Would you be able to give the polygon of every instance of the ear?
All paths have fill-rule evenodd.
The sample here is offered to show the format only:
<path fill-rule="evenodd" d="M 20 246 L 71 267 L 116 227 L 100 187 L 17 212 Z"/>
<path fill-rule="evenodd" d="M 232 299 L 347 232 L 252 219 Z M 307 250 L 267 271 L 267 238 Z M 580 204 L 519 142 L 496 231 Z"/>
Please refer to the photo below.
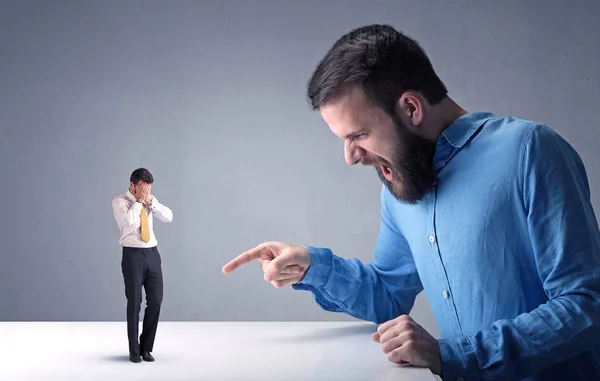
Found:
<path fill-rule="evenodd" d="M 417 126 L 421 124 L 423 120 L 423 104 L 420 95 L 412 91 L 408 91 L 403 93 L 398 102 L 397 109 L 398 113 L 402 119 L 407 119 L 413 126 Z"/>

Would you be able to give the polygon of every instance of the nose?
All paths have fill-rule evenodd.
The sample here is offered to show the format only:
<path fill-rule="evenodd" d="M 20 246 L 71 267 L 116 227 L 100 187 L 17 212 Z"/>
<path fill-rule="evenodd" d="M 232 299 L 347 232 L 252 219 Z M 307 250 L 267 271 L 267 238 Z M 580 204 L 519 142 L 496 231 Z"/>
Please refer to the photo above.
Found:
<path fill-rule="evenodd" d="M 351 143 L 347 142 L 345 144 L 345 159 L 348 165 L 354 165 L 358 163 L 365 157 L 366 151 L 362 148 L 357 146 L 353 146 Z"/>

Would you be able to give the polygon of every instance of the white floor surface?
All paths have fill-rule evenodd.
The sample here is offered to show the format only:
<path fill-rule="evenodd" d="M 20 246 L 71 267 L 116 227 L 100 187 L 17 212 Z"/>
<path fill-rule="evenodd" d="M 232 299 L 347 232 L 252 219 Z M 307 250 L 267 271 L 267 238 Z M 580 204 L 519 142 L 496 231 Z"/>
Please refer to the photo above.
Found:
<path fill-rule="evenodd" d="M 156 362 L 133 364 L 128 359 L 125 322 L 98 323 L 94 322 L 0 322 L 0 381 L 43 380 L 119 381 L 124 380 L 304 380 L 419 381 L 437 380 L 428 370 L 398 366 L 388 362 L 379 345 L 371 341 L 371 334 L 376 329 L 374 324 L 338 322 L 239 322 L 233 323 L 213 322 L 160 322 L 153 353 Z"/>

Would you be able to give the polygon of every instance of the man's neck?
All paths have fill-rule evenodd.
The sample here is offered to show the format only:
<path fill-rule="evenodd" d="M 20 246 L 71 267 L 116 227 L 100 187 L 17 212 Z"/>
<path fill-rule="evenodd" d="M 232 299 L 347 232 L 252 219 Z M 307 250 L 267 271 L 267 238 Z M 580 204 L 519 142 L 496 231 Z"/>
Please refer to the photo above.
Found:
<path fill-rule="evenodd" d="M 462 116 L 469 113 L 449 97 L 447 97 L 436 105 L 432 107 L 432 121 L 431 126 L 426 137 L 427 138 L 433 141 L 437 141 L 441 134 L 455 121 Z"/>

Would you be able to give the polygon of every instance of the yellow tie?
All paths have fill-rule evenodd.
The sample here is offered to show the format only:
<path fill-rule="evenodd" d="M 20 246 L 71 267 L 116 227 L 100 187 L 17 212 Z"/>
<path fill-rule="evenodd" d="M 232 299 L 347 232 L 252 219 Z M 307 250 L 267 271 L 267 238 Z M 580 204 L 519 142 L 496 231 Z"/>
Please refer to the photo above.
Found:
<path fill-rule="evenodd" d="M 150 234 L 148 220 L 148 216 L 146 211 L 144 207 L 143 206 L 140 216 L 141 221 L 140 225 L 141 231 L 141 237 L 143 241 L 148 242 L 150 241 Z"/>

